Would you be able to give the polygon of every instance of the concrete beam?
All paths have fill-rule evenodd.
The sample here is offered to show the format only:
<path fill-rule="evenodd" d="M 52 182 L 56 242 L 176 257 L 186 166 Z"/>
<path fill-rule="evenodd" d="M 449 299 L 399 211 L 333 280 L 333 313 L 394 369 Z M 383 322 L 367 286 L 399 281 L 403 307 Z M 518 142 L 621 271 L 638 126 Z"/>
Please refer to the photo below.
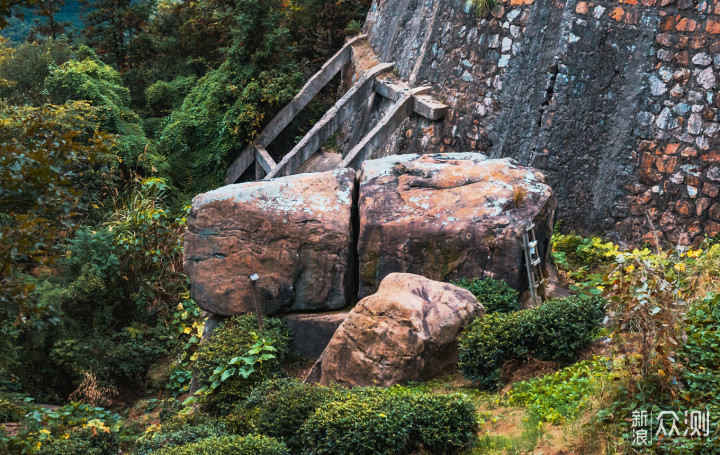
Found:
<path fill-rule="evenodd" d="M 373 92 L 375 83 L 375 77 L 379 74 L 389 71 L 394 67 L 394 63 L 384 63 L 375 66 L 366 72 L 340 100 L 329 110 L 325 114 L 305 136 L 278 164 L 264 179 L 270 179 L 278 176 L 291 175 L 312 155 L 324 144 L 327 140 L 358 108 Z"/>
<path fill-rule="evenodd" d="M 357 170 L 365 160 L 373 158 L 375 153 L 387 140 L 392 133 L 408 118 L 412 111 L 413 107 L 413 95 L 407 94 L 394 104 L 392 107 L 378 123 L 347 155 L 339 166 L 339 168 L 351 167 Z"/>
<path fill-rule="evenodd" d="M 408 93 L 413 91 L 415 98 L 413 108 L 416 113 L 424 117 L 434 121 L 446 117 L 448 110 L 448 106 L 436 100 L 427 94 L 431 91 L 431 86 L 425 86 L 415 89 L 411 89 L 406 83 L 393 81 L 389 78 L 377 79 L 376 91 L 386 98 L 392 101 L 397 101 Z"/>
<path fill-rule="evenodd" d="M 230 184 L 235 183 L 239 178 L 255 160 L 255 146 L 251 145 L 243 150 L 239 157 L 232 163 L 228 171 L 225 183 Z"/>
<path fill-rule="evenodd" d="M 364 39 L 367 35 L 359 35 L 346 43 L 334 56 L 330 58 L 316 74 L 312 77 L 308 81 L 291 102 L 284 107 L 263 130 L 253 143 L 247 146 L 229 169 L 225 180 L 226 184 L 234 183 L 251 163 L 248 163 L 242 171 L 238 172 L 246 162 L 238 162 L 246 153 L 253 153 L 254 144 L 260 144 L 267 147 L 292 121 L 307 105 L 352 58 L 352 46 L 359 40 Z"/>
<path fill-rule="evenodd" d="M 276 167 L 276 164 L 263 145 L 256 144 L 255 149 L 255 158 L 265 172 L 268 173 L 272 171 L 272 169 Z"/>
<path fill-rule="evenodd" d="M 448 106 L 434 99 L 428 95 L 416 95 L 414 98 L 414 111 L 420 115 L 431 120 L 435 121 L 445 117 L 448 111 Z"/>

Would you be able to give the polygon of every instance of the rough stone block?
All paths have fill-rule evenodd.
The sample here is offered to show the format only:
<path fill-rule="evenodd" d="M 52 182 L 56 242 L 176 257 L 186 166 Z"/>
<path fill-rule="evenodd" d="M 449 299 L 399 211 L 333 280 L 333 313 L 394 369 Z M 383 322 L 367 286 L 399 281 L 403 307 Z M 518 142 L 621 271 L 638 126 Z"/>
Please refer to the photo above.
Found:
<path fill-rule="evenodd" d="M 402 155 L 364 162 L 359 179 L 359 204 L 360 229 L 358 243 L 360 270 L 359 296 L 363 297 L 373 293 L 384 277 L 393 272 L 413 273 L 439 281 L 489 276 L 504 280 L 517 290 L 527 286 L 522 245 L 522 230 L 526 225 L 535 222 L 541 257 L 546 258 L 557 203 L 542 173 L 530 168 L 519 166 L 511 159 L 487 160 L 485 156 L 477 153 L 425 155 Z"/>
<path fill-rule="evenodd" d="M 340 312 L 324 313 L 294 314 L 286 315 L 285 319 L 291 332 L 293 333 L 293 339 L 290 346 L 290 351 L 307 359 L 317 360 L 320 356 L 328 344 L 339 327 L 347 317 L 350 312 L 349 310 Z"/>
<path fill-rule="evenodd" d="M 231 185 L 198 196 L 194 199 L 185 238 L 184 265 L 191 282 L 192 296 L 204 310 L 224 316 L 254 311 L 254 291 L 248 276 L 258 273 L 257 296 L 264 313 L 335 310 L 345 307 L 351 295 L 353 242 L 351 219 L 355 174 L 353 170 L 344 170 L 292 176 L 273 180 Z"/>

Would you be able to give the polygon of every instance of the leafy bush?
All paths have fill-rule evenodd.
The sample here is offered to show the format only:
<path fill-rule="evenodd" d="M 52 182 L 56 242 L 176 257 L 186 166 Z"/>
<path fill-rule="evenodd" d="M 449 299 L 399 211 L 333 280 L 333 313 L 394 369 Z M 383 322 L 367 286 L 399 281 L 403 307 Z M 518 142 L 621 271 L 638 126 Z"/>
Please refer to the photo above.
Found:
<path fill-rule="evenodd" d="M 18 422 L 30 411 L 30 399 L 26 399 L 24 400 L 14 394 L 0 393 L 0 423 L 13 422 Z"/>
<path fill-rule="evenodd" d="M 297 454 L 304 446 L 304 442 L 300 436 L 299 431 L 303 424 L 314 411 L 328 405 L 328 403 L 342 398 L 347 392 L 343 389 L 323 387 L 300 383 L 294 380 L 276 381 L 270 383 L 271 390 L 266 389 L 262 391 L 264 396 L 258 403 L 259 405 L 253 414 L 254 425 L 258 433 L 274 437 L 282 440 Z M 252 406 L 253 399 L 248 399 L 248 405 Z M 254 390 L 252 395 L 257 395 Z"/>
<path fill-rule="evenodd" d="M 530 355 L 542 360 L 570 361 L 576 356 L 578 351 L 588 346 L 603 316 L 603 300 L 597 297 L 579 296 L 545 302 L 540 307 L 508 314 L 497 313 L 476 319 L 464 330 L 459 339 L 459 364 L 464 376 L 484 389 L 492 389 L 497 385 L 499 377 L 499 368 L 507 361 L 513 359 L 522 359 Z"/>
<path fill-rule="evenodd" d="M 468 325 L 459 338 L 459 365 L 464 377 L 476 384 L 482 389 L 491 390 L 498 386 L 499 376 L 499 370 L 506 361 L 517 358 L 524 358 L 528 352 L 527 340 L 522 330 L 525 312 L 529 310 L 508 314 L 497 313 L 489 314 L 482 318 L 477 318 Z"/>
<path fill-rule="evenodd" d="M 503 281 L 490 278 L 478 279 L 462 279 L 452 284 L 469 290 L 485 308 L 487 313 L 499 312 L 508 313 L 519 309 L 518 299 L 519 295 L 518 291 L 510 287 Z"/>
<path fill-rule="evenodd" d="M 189 421 L 181 419 L 162 426 L 159 431 L 146 434 L 137 439 L 135 449 L 131 452 L 135 455 L 149 455 L 156 451 L 165 450 L 169 450 L 190 444 L 205 438 L 223 436 L 227 434 L 227 430 L 223 424 L 216 421 L 199 417 L 194 417 Z"/>
<path fill-rule="evenodd" d="M 90 49 L 81 47 L 79 59 L 70 60 L 59 66 L 52 67 L 49 75 L 45 81 L 45 87 L 54 103 L 64 103 L 71 100 L 80 101 L 89 101 L 99 108 L 98 116 L 102 130 L 118 135 L 117 142 L 120 156 L 130 169 L 135 169 L 139 164 L 148 170 L 162 167 L 163 161 L 159 156 L 146 152 L 147 140 L 141 127 L 141 120 L 130 108 L 130 92 L 122 83 L 121 75 L 118 71 L 102 62 Z"/>
<path fill-rule="evenodd" d="M 560 423 L 566 420 L 574 420 L 590 405 L 594 395 L 601 389 L 606 382 L 617 376 L 613 371 L 611 361 L 606 358 L 597 358 L 575 364 L 555 373 L 526 381 L 515 383 L 505 398 L 510 405 L 523 405 L 527 407 L 542 420 L 554 423 Z"/>
<path fill-rule="evenodd" d="M 86 453 L 72 450 L 91 450 L 87 453 L 98 455 L 117 454 L 119 447 L 123 440 L 127 438 L 127 430 L 122 427 L 122 417 L 102 408 L 76 402 L 72 402 L 57 409 L 51 409 L 36 407 L 20 422 L 22 426 L 20 431 L 14 436 L 7 438 L 2 438 L 0 432 L 0 449 L 4 453 L 26 453 L 41 449 L 45 446 L 44 455 L 55 454 Z"/>
<path fill-rule="evenodd" d="M 456 452 L 473 441 L 477 427 L 477 420 L 472 402 L 461 395 L 435 395 L 398 387 L 389 389 L 375 389 L 355 390 L 339 401 L 330 402 L 315 411 L 302 426 L 302 434 L 306 454 L 405 454 L 425 450 L 430 453 L 441 453 Z"/>
<path fill-rule="evenodd" d="M 249 395 L 253 387 L 267 379 L 281 374 L 280 364 L 288 352 L 291 335 L 284 321 L 277 318 L 267 318 L 264 322 L 264 332 L 258 334 L 255 316 L 250 314 L 235 317 L 214 331 L 212 338 L 200 346 L 195 367 L 197 372 L 198 382 L 207 385 L 217 368 L 226 368 L 234 358 L 248 352 L 261 338 L 272 344 L 276 350 L 274 359 L 263 362 L 256 368 L 254 373 L 246 378 L 235 376 L 219 384 L 211 394 L 205 397 L 204 404 L 207 409 L 218 414 L 228 414 L 232 409 Z"/>
<path fill-rule="evenodd" d="M 222 436 L 205 438 L 193 443 L 182 446 L 169 448 L 155 452 L 156 455 L 235 455 L 239 454 L 246 455 L 289 455 L 287 448 L 283 443 L 275 439 L 264 436 L 249 435 L 243 436 L 231 435 L 233 436 Z"/>
<path fill-rule="evenodd" d="M 92 428 L 78 429 L 72 430 L 61 437 L 51 439 L 44 443 L 40 443 L 39 450 L 32 452 L 37 455 L 75 455 L 79 454 L 88 455 L 114 455 L 118 453 L 121 445 L 121 440 L 115 432 L 98 431 Z"/>
<path fill-rule="evenodd" d="M 541 307 L 526 312 L 526 319 L 523 324 L 530 338 L 529 348 L 532 355 L 541 360 L 549 360 L 567 362 L 573 361 L 578 352 L 589 345 L 596 333 L 604 314 L 604 300 L 597 297 L 579 296 L 545 302 Z"/>
<path fill-rule="evenodd" d="M 619 247 L 611 242 L 605 242 L 600 237 L 584 238 L 575 234 L 569 234 L 565 235 L 555 233 L 552 239 L 552 255 L 555 261 L 560 263 L 563 266 L 578 265 L 594 267 L 606 263 L 610 262 L 617 256 Z"/>

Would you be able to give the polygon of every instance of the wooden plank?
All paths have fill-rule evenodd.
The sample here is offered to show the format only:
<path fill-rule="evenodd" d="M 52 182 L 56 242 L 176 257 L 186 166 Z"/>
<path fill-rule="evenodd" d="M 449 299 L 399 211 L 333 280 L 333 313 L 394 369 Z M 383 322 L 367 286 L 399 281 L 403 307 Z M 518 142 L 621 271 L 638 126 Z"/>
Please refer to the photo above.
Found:
<path fill-rule="evenodd" d="M 343 123 L 356 111 L 363 101 L 370 97 L 374 90 L 375 77 L 379 74 L 389 71 L 394 67 L 394 63 L 386 63 L 377 65 L 365 73 L 341 99 L 329 110 L 325 114 L 305 136 L 278 164 L 264 179 L 269 179 L 283 175 L 292 175 L 309 157 L 313 155 L 338 128 Z"/>

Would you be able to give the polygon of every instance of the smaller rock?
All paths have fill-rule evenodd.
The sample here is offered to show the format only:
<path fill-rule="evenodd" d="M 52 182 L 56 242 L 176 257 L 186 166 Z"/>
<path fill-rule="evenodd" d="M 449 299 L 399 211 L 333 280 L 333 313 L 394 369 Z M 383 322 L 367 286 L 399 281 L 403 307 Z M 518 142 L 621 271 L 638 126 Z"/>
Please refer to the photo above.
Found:
<path fill-rule="evenodd" d="M 473 319 L 484 315 L 484 308 L 469 291 L 450 284 L 435 281 L 416 275 L 400 273 L 392 273 L 383 280 L 376 294 L 370 295 L 358 303 L 334 335 L 309 377 L 319 375 L 320 384 L 337 383 L 346 386 L 387 386 L 431 379 L 450 370 L 457 364 L 457 339 L 462 328 Z"/>
<path fill-rule="evenodd" d="M 716 82 L 716 77 L 712 68 L 708 67 L 702 71 L 697 75 L 697 81 L 704 89 L 709 90 L 715 86 Z"/>
<path fill-rule="evenodd" d="M 700 53 L 695 55 L 692 59 L 692 63 L 697 65 L 706 66 L 710 65 L 712 62 L 711 58 L 705 53 Z"/>

